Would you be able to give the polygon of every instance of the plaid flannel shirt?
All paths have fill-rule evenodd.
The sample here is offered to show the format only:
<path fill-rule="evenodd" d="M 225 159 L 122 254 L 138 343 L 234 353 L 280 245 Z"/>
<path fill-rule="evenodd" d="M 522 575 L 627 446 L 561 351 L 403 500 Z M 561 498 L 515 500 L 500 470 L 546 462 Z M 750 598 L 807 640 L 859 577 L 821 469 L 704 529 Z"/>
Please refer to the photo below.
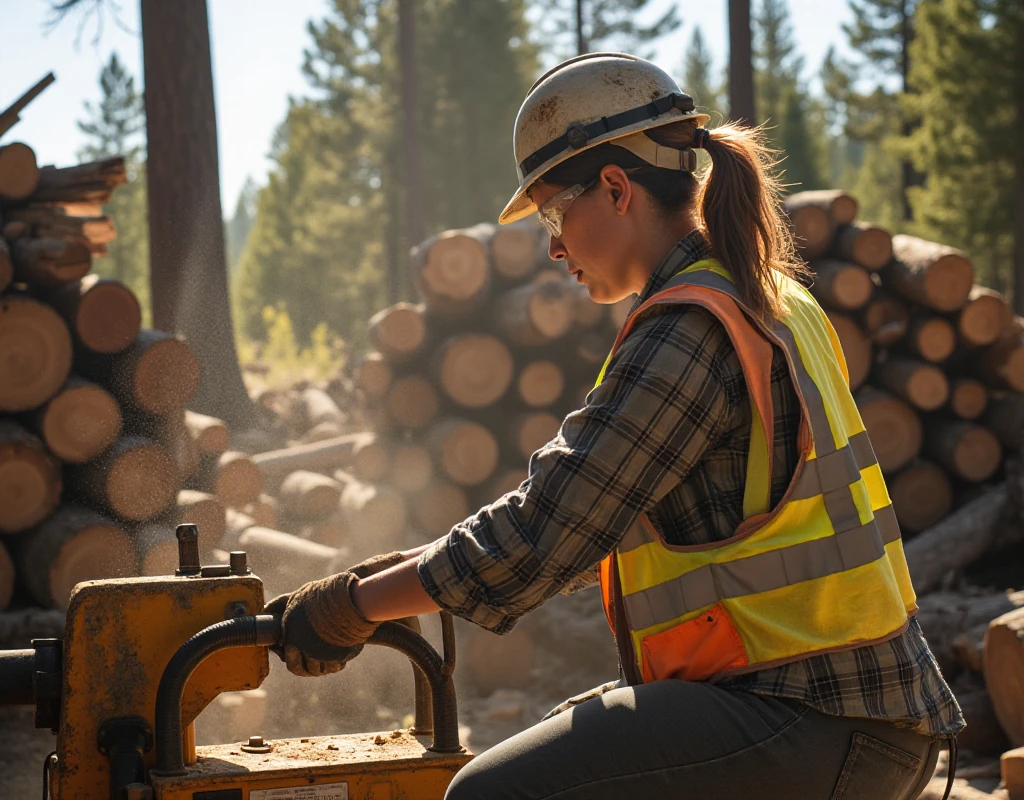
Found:
<path fill-rule="evenodd" d="M 511 630 L 517 619 L 559 592 L 570 592 L 595 583 L 598 562 L 611 553 L 634 520 L 643 512 L 666 541 L 682 546 L 728 539 L 740 523 L 751 427 L 749 399 L 740 363 L 722 324 L 701 307 L 664 305 L 652 308 L 623 342 L 600 385 L 589 395 L 586 407 L 567 416 L 557 437 L 531 456 L 528 481 L 458 525 L 421 555 L 418 572 L 425 589 L 440 607 L 499 634 Z M 887 719 L 930 736 L 950 735 L 964 726 L 963 718 L 914 619 L 904 634 L 883 644 L 823 655 L 724 680 L 722 687 L 797 699 L 827 714 Z M 775 415 L 771 504 L 781 501 L 798 461 L 797 438 L 802 413 L 782 352 L 775 348 L 771 373 L 771 391 Z M 695 231 L 680 241 L 653 274 L 633 308 L 657 292 L 679 271 L 712 254 L 704 235 Z"/>

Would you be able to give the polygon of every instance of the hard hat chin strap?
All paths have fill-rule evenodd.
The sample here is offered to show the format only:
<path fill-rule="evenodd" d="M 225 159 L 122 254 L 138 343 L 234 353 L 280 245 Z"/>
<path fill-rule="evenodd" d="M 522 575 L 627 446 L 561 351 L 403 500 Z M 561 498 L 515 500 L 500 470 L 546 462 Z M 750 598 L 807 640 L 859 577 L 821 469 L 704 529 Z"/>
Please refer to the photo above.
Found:
<path fill-rule="evenodd" d="M 612 140 L 608 143 L 624 148 L 650 164 L 659 168 L 669 169 L 688 172 L 693 172 L 696 168 L 696 155 L 694 151 L 688 148 L 682 150 L 660 145 L 648 137 L 642 131 Z"/>

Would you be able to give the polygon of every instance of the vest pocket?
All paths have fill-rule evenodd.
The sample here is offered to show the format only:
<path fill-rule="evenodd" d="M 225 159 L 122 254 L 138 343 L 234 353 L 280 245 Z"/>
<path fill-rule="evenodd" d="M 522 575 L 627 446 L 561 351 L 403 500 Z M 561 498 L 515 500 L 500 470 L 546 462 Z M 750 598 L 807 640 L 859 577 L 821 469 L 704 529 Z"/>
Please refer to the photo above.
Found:
<path fill-rule="evenodd" d="M 854 733 L 849 753 L 830 800 L 879 800 L 904 798 L 915 785 L 923 759 L 879 740 L 861 733 Z"/>
<path fill-rule="evenodd" d="M 700 681 L 724 671 L 747 666 L 749 662 L 747 653 L 736 627 L 722 603 L 717 603 L 696 617 L 664 631 L 642 638 L 643 677 L 645 682 L 669 679 Z"/>

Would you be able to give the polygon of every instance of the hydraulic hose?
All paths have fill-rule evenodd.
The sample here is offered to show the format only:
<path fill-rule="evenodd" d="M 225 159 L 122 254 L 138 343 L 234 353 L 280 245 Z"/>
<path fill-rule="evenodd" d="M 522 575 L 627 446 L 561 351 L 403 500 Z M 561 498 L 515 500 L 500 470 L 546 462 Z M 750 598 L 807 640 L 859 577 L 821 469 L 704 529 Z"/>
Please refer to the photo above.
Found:
<path fill-rule="evenodd" d="M 184 687 L 195 668 L 208 656 L 218 651 L 233 647 L 271 646 L 280 639 L 280 624 L 278 619 L 271 615 L 241 617 L 216 623 L 196 633 L 177 650 L 165 669 L 158 687 L 155 711 L 156 772 L 166 775 L 180 775 L 185 773 L 182 748 L 181 703 Z"/>
<path fill-rule="evenodd" d="M 35 649 L 24 649 L 22 650 L 8 650 L 0 651 L 0 706 L 31 705 L 35 704 L 35 693 L 33 683 L 33 677 L 35 670 Z"/>

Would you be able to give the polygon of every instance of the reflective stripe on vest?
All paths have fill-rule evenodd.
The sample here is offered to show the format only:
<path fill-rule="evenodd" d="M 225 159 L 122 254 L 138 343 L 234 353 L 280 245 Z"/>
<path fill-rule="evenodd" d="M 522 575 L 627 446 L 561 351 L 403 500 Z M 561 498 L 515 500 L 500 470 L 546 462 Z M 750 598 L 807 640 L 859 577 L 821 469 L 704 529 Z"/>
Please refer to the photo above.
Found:
<path fill-rule="evenodd" d="M 820 309 L 796 283 L 783 279 L 784 297 L 804 307 L 786 318 L 801 331 L 801 342 L 786 323 L 756 324 L 744 312 L 737 290 L 716 261 L 692 265 L 640 308 L 661 302 L 697 303 L 717 315 L 733 339 L 757 331 L 784 351 L 810 434 L 791 484 L 777 508 L 769 514 L 748 514 L 748 496 L 743 500 L 745 520 L 732 538 L 698 547 L 666 546 L 645 516 L 630 528 L 602 570 L 602 588 L 610 621 L 612 603 L 622 602 L 633 648 L 623 648 L 624 631 L 616 631 L 621 658 L 632 660 L 647 681 L 671 676 L 697 680 L 752 668 L 764 663 L 784 663 L 822 650 L 841 649 L 898 635 L 916 606 L 897 524 L 874 451 L 845 381 L 834 373 L 836 360 L 846 372 L 837 338 Z M 761 493 L 771 475 L 770 431 L 752 438 L 747 477 L 757 477 Z M 753 425 L 772 418 L 769 396 L 761 386 L 752 396 Z M 749 389 L 752 372 L 750 348 L 737 347 Z M 800 608 L 785 596 L 835 608 Z M 625 324 L 604 368 L 631 327 L 632 319 Z M 622 596 L 613 597 L 610 576 L 618 579 Z M 863 604 L 863 609 L 842 608 L 845 599 Z M 734 303 L 726 310 L 719 299 L 723 294 Z M 817 370 L 819 387 L 807 365 Z"/>

